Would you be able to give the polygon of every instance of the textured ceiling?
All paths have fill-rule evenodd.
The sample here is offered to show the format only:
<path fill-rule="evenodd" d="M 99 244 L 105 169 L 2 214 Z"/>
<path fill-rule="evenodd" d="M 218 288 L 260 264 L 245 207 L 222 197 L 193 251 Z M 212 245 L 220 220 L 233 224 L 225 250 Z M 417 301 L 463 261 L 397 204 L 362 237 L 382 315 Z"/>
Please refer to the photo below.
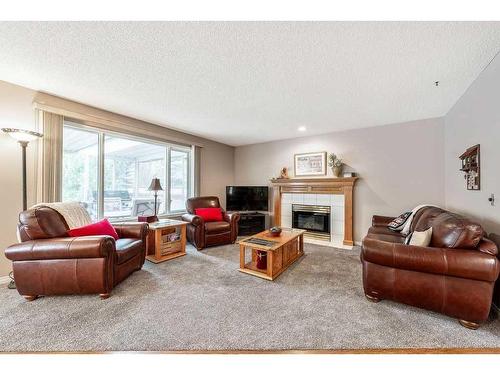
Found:
<path fill-rule="evenodd" d="M 442 116 L 447 112 L 500 49 L 500 23 L 496 22 L 161 22 L 58 22 L 54 23 L 0 22 L 0 79 L 176 129 L 232 145 L 239 145 Z M 307 133 L 297 132 L 298 126 L 307 126 Z M 433 81 L 441 81 L 438 88 Z"/>

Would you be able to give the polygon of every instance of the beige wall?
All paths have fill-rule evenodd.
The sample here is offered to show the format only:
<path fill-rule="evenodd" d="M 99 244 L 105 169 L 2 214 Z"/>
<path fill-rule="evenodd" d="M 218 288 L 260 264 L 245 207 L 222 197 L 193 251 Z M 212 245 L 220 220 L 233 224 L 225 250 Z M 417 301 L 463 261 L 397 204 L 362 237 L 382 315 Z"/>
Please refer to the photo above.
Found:
<path fill-rule="evenodd" d="M 9 245 L 16 242 L 16 227 L 18 214 L 22 208 L 21 152 L 20 146 L 7 135 L 0 132 L 0 195 L 2 211 L 0 218 L 0 277 L 7 275 L 11 268 L 10 262 L 3 256 L 3 250 Z M 200 195 L 218 195 L 221 199 L 223 205 L 225 205 L 225 186 L 234 183 L 234 148 L 229 146 L 173 130 L 161 129 L 161 132 L 167 135 L 171 134 L 173 138 L 185 140 L 203 145 L 201 152 Z M 32 90 L 0 81 L 0 128 L 5 127 L 35 129 L 35 112 L 32 104 L 35 97 L 43 96 Z M 34 178 L 36 147 L 30 145 L 28 149 L 28 183 L 29 187 L 28 196 L 28 205 L 34 204 L 36 187 Z"/>
<path fill-rule="evenodd" d="M 22 208 L 22 178 L 21 149 L 18 143 L 5 133 L 0 132 L 0 174 L 1 178 L 0 189 L 1 208 L 0 221 L 0 248 L 2 252 L 0 256 L 0 277 L 7 275 L 11 268 L 10 263 L 3 255 L 3 249 L 16 241 L 16 227 L 18 214 Z M 35 130 L 35 114 L 31 104 L 35 93 L 34 91 L 0 81 L 0 128 L 8 127 Z M 33 203 L 34 192 L 36 191 L 33 175 L 34 167 L 34 156 L 36 148 L 36 144 L 29 144 L 28 149 L 28 197 L 29 203 Z"/>
<path fill-rule="evenodd" d="M 234 184 L 234 147 L 229 146 L 214 142 L 210 142 L 204 141 L 205 145 L 201 152 L 201 162 L 200 195 L 215 195 L 219 197 L 223 207 L 225 207 L 225 194 L 226 186 Z"/>
<path fill-rule="evenodd" d="M 445 152 L 446 174 L 445 180 L 446 206 L 451 210 L 464 213 L 477 219 L 488 232 L 500 233 L 500 113 L 498 101 L 500 96 L 500 59 L 498 55 L 481 74 L 445 117 Z M 467 191 L 463 173 L 459 171 L 461 165 L 458 157 L 469 147 L 480 143 L 481 183 L 481 191 Z M 491 193 L 495 194 L 497 200 L 495 206 L 491 206 L 488 198 Z"/>
<path fill-rule="evenodd" d="M 444 205 L 444 179 L 443 136 L 444 130 L 443 119 L 438 118 L 406 123 L 354 130 L 246 146 L 237 147 L 235 153 L 235 184 L 268 184 L 270 178 L 277 176 L 284 165 L 293 171 L 293 157 L 295 153 L 322 151 L 333 152 L 340 156 L 348 165 L 347 171 L 356 171 L 360 178 L 355 189 L 354 226 L 354 239 L 360 241 L 369 228 L 373 214 L 396 216 L 417 205 L 424 203 Z"/>

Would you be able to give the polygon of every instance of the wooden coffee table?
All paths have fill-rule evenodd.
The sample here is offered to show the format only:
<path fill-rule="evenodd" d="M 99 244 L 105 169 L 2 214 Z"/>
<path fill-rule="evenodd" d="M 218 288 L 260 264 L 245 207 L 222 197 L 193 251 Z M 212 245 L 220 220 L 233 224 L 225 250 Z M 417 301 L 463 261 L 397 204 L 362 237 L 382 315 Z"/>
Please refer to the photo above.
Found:
<path fill-rule="evenodd" d="M 307 231 L 296 229 L 289 229 L 283 228 L 281 235 L 278 237 L 272 237 L 268 230 L 264 231 L 252 236 L 239 241 L 240 249 L 240 267 L 238 271 L 269 280 L 273 280 L 304 254 L 303 247 L 303 234 Z M 257 259 L 259 250 L 267 253 L 267 265 L 266 269 L 259 269 L 257 266 Z M 246 262 L 245 257 L 246 248 L 250 248 L 252 252 L 252 261 Z"/>

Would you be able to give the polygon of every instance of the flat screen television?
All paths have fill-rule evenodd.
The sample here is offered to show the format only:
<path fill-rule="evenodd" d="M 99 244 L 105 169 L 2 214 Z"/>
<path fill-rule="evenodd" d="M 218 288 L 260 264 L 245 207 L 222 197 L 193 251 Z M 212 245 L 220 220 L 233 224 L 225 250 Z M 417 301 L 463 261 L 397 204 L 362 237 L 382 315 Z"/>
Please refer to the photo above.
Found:
<path fill-rule="evenodd" d="M 268 186 L 226 186 L 226 209 L 229 211 L 268 211 Z"/>

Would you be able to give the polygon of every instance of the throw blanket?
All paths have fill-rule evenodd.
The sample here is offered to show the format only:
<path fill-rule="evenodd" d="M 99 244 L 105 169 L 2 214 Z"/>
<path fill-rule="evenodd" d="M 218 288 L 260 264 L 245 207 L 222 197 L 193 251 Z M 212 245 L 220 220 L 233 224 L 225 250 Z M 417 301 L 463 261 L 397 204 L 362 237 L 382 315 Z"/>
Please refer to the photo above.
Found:
<path fill-rule="evenodd" d="M 65 220 L 70 230 L 71 229 L 87 225 L 92 223 L 92 220 L 90 216 L 83 206 L 78 202 L 56 202 L 52 203 L 41 203 L 34 206 L 32 208 L 44 206 L 53 209 L 59 213 Z"/>
<path fill-rule="evenodd" d="M 416 207 L 412 210 L 411 214 L 407 220 L 405 224 L 405 225 L 401 231 L 402 234 L 407 235 L 409 234 L 412 223 L 412 222 L 417 211 L 424 207 L 437 207 L 437 206 L 429 204 L 423 204 L 425 205 L 420 205 Z"/>

